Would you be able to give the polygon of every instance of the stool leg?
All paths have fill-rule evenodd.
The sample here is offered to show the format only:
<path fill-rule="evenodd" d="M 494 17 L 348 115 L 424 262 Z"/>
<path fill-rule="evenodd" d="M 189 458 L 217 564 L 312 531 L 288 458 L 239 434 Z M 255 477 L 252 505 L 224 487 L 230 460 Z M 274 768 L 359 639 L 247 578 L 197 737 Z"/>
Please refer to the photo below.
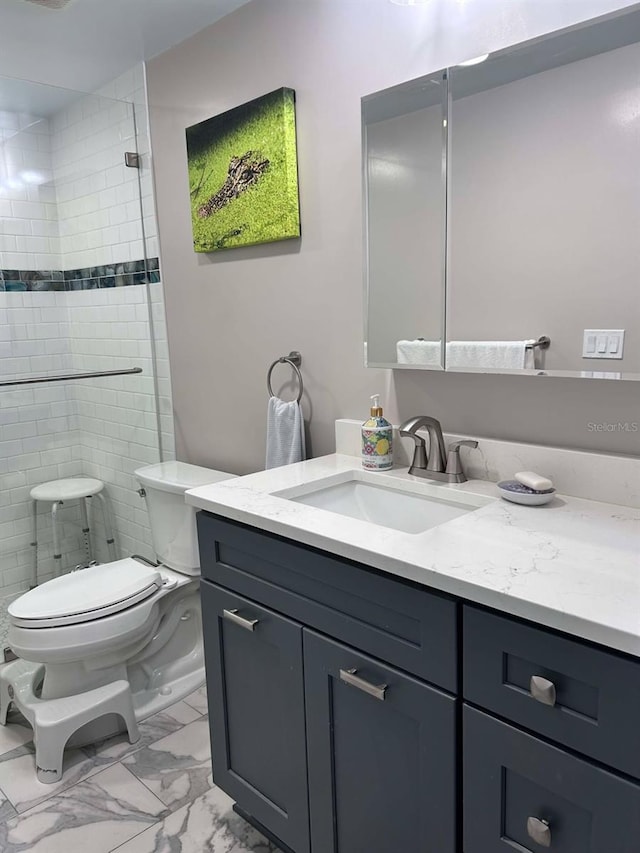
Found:
<path fill-rule="evenodd" d="M 64 750 L 67 741 L 62 732 L 54 727 L 46 727 L 36 726 L 35 755 L 37 778 L 41 783 L 50 784 L 60 781 L 62 774 Z"/>
<path fill-rule="evenodd" d="M 133 744 L 139 741 L 141 737 L 141 733 L 140 733 L 133 708 L 132 703 L 129 703 L 130 707 L 122 710 L 121 715 L 124 722 L 127 728 L 129 742 Z"/>
<path fill-rule="evenodd" d="M 57 501 L 53 503 L 51 512 L 53 533 L 54 553 L 54 576 L 59 576 L 61 572 L 61 563 L 62 557 L 59 539 L 57 520 L 58 508 L 64 503 L 61 501 Z"/>
<path fill-rule="evenodd" d="M 87 509 L 87 498 L 81 498 L 80 502 L 81 522 L 84 539 L 85 549 L 87 556 L 87 562 L 90 563 L 93 559 L 90 531 Z"/>
<path fill-rule="evenodd" d="M 32 578 L 31 576 L 30 590 L 38 586 L 38 544 L 37 523 L 38 505 L 36 499 L 32 503 L 32 526 L 33 536 L 31 544 L 33 551 Z"/>
<path fill-rule="evenodd" d="M 112 525 L 110 509 L 106 498 L 102 493 L 98 493 L 94 496 L 99 499 L 101 505 L 103 516 L 103 520 L 106 533 L 106 539 L 109 553 L 110 561 L 118 560 L 115 547 L 115 543 Z"/>

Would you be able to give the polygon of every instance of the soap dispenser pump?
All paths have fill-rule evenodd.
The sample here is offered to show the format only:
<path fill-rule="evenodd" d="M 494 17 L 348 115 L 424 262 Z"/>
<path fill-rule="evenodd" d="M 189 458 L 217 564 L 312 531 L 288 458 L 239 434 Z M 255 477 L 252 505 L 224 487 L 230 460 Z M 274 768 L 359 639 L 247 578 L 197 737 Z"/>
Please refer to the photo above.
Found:
<path fill-rule="evenodd" d="M 393 439 L 393 427 L 384 417 L 378 394 L 371 396 L 372 406 L 370 410 L 370 418 L 363 423 L 361 431 L 362 437 L 362 467 L 367 470 L 379 471 L 392 469 L 393 465 L 392 447 Z"/>

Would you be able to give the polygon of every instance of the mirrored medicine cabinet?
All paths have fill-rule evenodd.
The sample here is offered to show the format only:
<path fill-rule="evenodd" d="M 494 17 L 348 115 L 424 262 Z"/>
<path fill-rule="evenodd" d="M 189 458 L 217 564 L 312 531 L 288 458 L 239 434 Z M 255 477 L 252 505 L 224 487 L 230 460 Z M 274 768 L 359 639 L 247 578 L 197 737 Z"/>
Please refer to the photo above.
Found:
<path fill-rule="evenodd" d="M 539 38 L 368 96 L 362 99 L 365 238 L 365 359 L 369 367 L 570 376 L 615 379 L 640 379 L 640 5 L 636 7 Z"/>

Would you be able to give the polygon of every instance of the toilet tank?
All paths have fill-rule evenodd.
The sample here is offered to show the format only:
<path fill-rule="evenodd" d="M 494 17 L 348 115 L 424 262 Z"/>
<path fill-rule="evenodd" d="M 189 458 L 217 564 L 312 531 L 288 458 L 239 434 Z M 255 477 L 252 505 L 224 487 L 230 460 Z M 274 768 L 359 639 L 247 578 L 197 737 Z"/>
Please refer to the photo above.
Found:
<path fill-rule="evenodd" d="M 135 477 L 144 489 L 154 548 L 157 558 L 162 564 L 179 572 L 195 576 L 200 574 L 200 569 L 195 519 L 195 508 L 185 503 L 185 492 L 190 489 L 232 478 L 232 474 L 176 461 L 160 463 L 140 468 L 135 471 Z"/>

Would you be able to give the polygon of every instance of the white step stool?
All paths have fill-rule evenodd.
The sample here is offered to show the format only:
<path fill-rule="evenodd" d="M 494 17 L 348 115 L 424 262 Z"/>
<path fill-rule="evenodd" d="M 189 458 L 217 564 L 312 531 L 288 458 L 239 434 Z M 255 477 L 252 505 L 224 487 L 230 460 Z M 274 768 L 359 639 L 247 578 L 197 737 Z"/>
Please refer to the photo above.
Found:
<path fill-rule="evenodd" d="M 57 782 L 62 778 L 63 754 L 67 741 L 79 728 L 106 714 L 116 714 L 122 718 L 126 726 L 130 743 L 136 743 L 140 737 L 128 680 L 120 680 L 83 693 L 57 699 L 44 700 L 37 697 L 34 691 L 42 678 L 44 666 L 18 659 L 0 669 L 0 724 L 6 725 L 9 706 L 13 703 L 32 726 L 34 734 L 36 769 L 39 781 L 47 784 Z"/>
<path fill-rule="evenodd" d="M 33 503 L 33 555 L 32 588 L 38 585 L 38 534 L 37 530 L 38 502 L 47 502 L 52 504 L 51 510 L 54 550 L 54 574 L 59 577 L 62 558 L 57 516 L 59 507 L 67 501 L 76 500 L 80 502 L 81 523 L 89 563 L 93 559 L 86 500 L 95 496 L 100 502 L 102 510 L 110 562 L 117 559 L 108 504 L 103 494 L 104 484 L 100 479 L 84 477 L 71 477 L 39 484 L 33 487 L 29 493 Z"/>

